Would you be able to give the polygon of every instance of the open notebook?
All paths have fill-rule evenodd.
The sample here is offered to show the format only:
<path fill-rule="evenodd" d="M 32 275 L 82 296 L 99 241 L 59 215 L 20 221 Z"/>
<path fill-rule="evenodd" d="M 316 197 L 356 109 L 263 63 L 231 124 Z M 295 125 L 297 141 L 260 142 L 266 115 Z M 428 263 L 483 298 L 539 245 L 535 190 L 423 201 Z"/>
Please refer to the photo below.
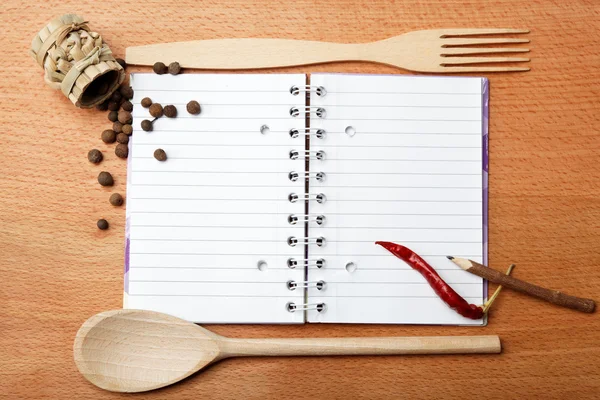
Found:
<path fill-rule="evenodd" d="M 406 245 L 424 257 L 468 302 L 482 304 L 488 293 L 483 280 L 463 271 L 444 257 L 448 254 L 486 263 L 487 246 L 487 80 L 483 78 L 315 74 L 186 74 L 175 76 L 132 73 L 134 132 L 128 163 L 126 255 L 124 307 L 155 310 L 203 323 L 392 323 L 480 325 L 484 323 L 463 318 L 446 306 L 418 273 L 373 242 L 392 241 Z M 162 118 L 156 121 L 152 133 L 140 130 L 140 121 L 150 117 L 139 101 L 145 96 L 164 105 L 175 104 L 179 112 L 176 119 Z M 189 100 L 198 100 L 203 113 L 193 117 L 184 108 Z M 161 163 L 152 157 L 155 149 L 164 148 L 169 160 Z"/>

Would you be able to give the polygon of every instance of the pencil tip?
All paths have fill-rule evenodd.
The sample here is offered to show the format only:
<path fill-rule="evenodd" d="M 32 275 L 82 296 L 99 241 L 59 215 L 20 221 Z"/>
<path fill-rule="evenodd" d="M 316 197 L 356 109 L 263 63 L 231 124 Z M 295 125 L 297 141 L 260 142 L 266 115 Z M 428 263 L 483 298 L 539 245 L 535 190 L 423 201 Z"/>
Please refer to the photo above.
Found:
<path fill-rule="evenodd" d="M 453 260 L 455 258 L 452 256 L 446 256 L 449 260 Z"/>

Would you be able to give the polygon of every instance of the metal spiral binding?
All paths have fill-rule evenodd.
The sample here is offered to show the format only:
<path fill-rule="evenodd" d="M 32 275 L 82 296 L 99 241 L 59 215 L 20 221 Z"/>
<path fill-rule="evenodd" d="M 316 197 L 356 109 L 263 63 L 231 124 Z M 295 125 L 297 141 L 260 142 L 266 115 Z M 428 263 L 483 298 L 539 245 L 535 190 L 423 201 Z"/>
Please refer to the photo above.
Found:
<path fill-rule="evenodd" d="M 320 118 L 326 118 L 326 109 L 322 106 L 310 106 L 308 100 L 305 106 L 294 106 L 290 108 L 289 113 L 294 118 L 301 118 L 313 114 Z M 290 247 L 303 246 L 314 246 L 323 247 L 326 243 L 326 238 L 321 236 L 313 237 L 306 237 L 288 236 L 287 243 Z M 297 150 L 289 150 L 288 156 L 290 160 L 298 160 L 304 158 L 305 163 L 312 159 L 322 161 L 326 158 L 325 151 Z M 319 128 L 307 128 L 301 129 L 293 128 L 288 131 L 291 139 L 313 136 L 319 140 L 326 139 L 326 130 Z M 324 224 L 326 219 L 324 215 L 318 214 L 305 214 L 304 215 L 288 214 L 288 224 L 293 225 L 303 222 L 307 224 L 314 222 L 319 226 Z M 305 255 L 304 259 L 288 258 L 287 263 L 288 268 L 293 269 L 299 266 L 306 268 L 312 267 L 323 268 L 326 264 L 325 259 L 321 258 L 308 259 Z M 308 202 L 314 200 L 321 204 L 326 203 L 326 196 L 322 193 L 306 193 L 302 194 L 290 193 L 287 200 L 291 203 L 302 201 Z M 290 91 L 291 95 L 298 96 L 303 91 L 308 99 L 312 92 L 321 98 L 327 93 L 324 87 L 320 86 L 304 85 L 306 86 L 291 86 Z M 323 182 L 326 176 L 325 172 L 299 172 L 291 170 L 288 175 L 288 179 L 293 182 L 306 180 L 314 177 L 318 182 Z M 319 291 L 323 290 L 326 285 L 324 281 L 301 281 L 291 280 L 286 283 L 288 290 L 315 288 Z M 290 312 L 315 310 L 319 312 L 326 311 L 326 303 L 311 304 L 307 303 L 298 304 L 291 302 L 286 304 L 286 309 Z"/>

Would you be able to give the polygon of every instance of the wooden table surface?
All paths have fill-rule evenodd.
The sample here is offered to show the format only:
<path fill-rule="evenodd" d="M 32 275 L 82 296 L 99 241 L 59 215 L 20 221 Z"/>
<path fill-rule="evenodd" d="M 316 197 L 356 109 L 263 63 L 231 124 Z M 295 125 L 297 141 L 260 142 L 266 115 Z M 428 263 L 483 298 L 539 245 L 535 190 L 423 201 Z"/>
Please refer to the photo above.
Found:
<path fill-rule="evenodd" d="M 124 209 L 110 206 L 107 199 L 113 190 L 125 193 L 126 165 L 99 136 L 109 125 L 104 112 L 76 109 L 61 93 L 50 89 L 43 83 L 42 70 L 27 54 L 32 37 L 53 17 L 72 11 L 81 15 L 107 40 L 116 56 L 123 56 L 127 46 L 169 41 L 234 37 L 273 37 L 351 42 L 378 40 L 414 29 L 454 27 L 523 27 L 531 29 L 531 73 L 490 75 L 491 95 L 490 148 L 490 261 L 498 270 L 516 262 L 515 276 L 570 293 L 599 299 L 600 277 L 600 2 L 592 0 L 554 1 L 444 1 L 422 0 L 390 1 L 239 1 L 147 0 L 143 2 L 74 0 L 32 1 L 3 0 L 0 23 L 5 28 L 0 38 L 0 287 L 0 398 L 113 398 L 126 396 L 101 391 L 83 379 L 72 361 L 72 340 L 80 324 L 94 313 L 121 307 L 123 284 Z M 283 337 L 500 334 L 503 345 L 502 355 L 242 359 L 228 360 L 172 388 L 131 398 L 235 399 L 240 398 L 386 399 L 393 398 L 598 398 L 600 394 L 600 320 L 597 313 L 590 315 L 556 307 L 506 290 L 501 295 L 485 328 L 418 326 L 344 325 L 266 326 L 210 326 L 215 332 L 236 337 Z M 283 69 L 284 72 L 314 72 L 407 73 L 386 66 L 355 63 Z M 111 190 L 95 183 L 99 170 L 112 171 L 117 185 Z M 99 166 L 90 165 L 85 154 L 94 147 L 105 151 L 105 161 Z M 99 231 L 94 224 L 102 216 L 111 222 L 109 231 Z"/>

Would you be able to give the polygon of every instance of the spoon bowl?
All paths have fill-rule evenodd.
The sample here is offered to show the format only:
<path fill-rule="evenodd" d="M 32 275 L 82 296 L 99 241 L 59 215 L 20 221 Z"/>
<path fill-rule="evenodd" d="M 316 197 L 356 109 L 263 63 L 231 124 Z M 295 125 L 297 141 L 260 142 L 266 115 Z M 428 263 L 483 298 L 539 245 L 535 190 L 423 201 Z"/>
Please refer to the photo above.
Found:
<path fill-rule="evenodd" d="M 501 349 L 499 336 L 415 337 L 337 338 L 315 339 L 310 338 L 290 339 L 248 339 L 226 338 L 194 324 L 169 315 L 151 311 L 135 310 L 115 310 L 100 313 L 88 319 L 77 332 L 74 344 L 74 360 L 79 370 L 90 382 L 103 389 L 119 392 L 143 392 L 171 385 L 224 358 L 239 356 L 301 356 L 423 354 L 499 353 Z"/>

